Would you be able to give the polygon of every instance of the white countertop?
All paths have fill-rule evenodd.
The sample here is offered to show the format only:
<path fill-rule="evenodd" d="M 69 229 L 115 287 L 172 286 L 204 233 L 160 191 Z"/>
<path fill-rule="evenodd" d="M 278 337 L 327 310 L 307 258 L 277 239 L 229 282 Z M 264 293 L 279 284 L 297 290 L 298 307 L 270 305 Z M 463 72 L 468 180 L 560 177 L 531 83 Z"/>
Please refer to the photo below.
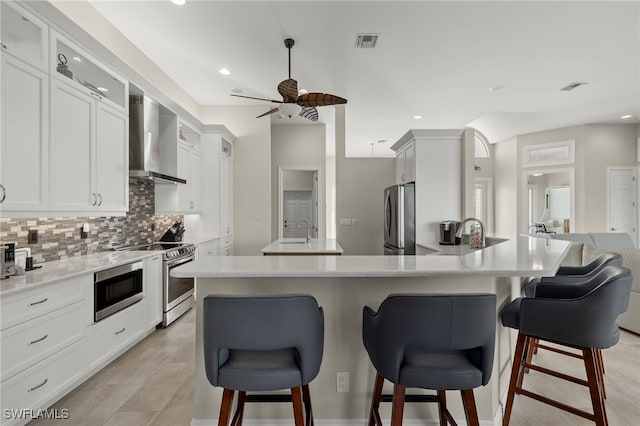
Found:
<path fill-rule="evenodd" d="M 461 256 L 435 256 L 431 255 L 415 256 L 227 256 L 208 256 L 173 269 L 170 275 L 178 277 L 214 278 L 219 277 L 376 277 L 482 275 L 487 276 L 549 276 L 554 275 L 570 246 L 570 242 L 536 238 L 525 236 L 515 236 L 502 243 Z"/>
<path fill-rule="evenodd" d="M 307 243 L 305 238 L 283 238 L 275 241 L 262 249 L 262 253 L 269 254 L 342 254 L 343 250 L 336 239 L 329 238 L 325 239 L 311 238 L 309 242 Z"/>
<path fill-rule="evenodd" d="M 424 248 L 432 252 L 427 254 L 438 255 L 466 255 L 480 250 L 484 250 L 495 244 L 501 244 L 507 240 L 514 238 L 513 236 L 508 236 L 492 234 L 485 235 L 485 247 L 481 249 L 479 248 L 471 248 L 468 244 L 448 245 L 439 244 L 439 241 L 418 242 L 416 245 Z"/>
<path fill-rule="evenodd" d="M 56 282 L 60 280 L 67 279 L 80 275 L 87 274 L 161 254 L 157 251 L 107 251 L 84 256 L 73 257 L 67 259 L 43 263 L 41 268 L 27 272 L 23 275 L 15 276 L 0 281 L 0 295 L 4 297 L 13 294 L 43 286 Z"/>

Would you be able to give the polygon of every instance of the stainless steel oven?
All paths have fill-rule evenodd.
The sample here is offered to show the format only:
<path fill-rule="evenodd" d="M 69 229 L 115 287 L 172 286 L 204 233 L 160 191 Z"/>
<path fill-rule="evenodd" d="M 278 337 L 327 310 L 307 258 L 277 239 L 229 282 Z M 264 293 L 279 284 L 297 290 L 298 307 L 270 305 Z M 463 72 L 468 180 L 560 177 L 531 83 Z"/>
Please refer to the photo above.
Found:
<path fill-rule="evenodd" d="M 175 278 L 170 276 L 170 272 L 173 268 L 191 261 L 195 260 L 195 245 L 189 243 L 175 242 L 156 242 L 154 243 L 134 246 L 123 247 L 116 250 L 140 250 L 163 251 L 163 271 L 162 275 L 163 303 L 163 320 L 162 325 L 165 327 L 171 323 L 194 306 L 194 286 L 195 280 L 192 278 Z"/>
<path fill-rule="evenodd" d="M 165 327 L 194 306 L 193 293 L 194 295 L 194 278 L 179 278 L 170 276 L 170 271 L 176 267 L 190 262 L 195 260 L 195 253 L 191 252 L 178 257 L 168 259 L 163 262 L 163 300 L 164 304 L 163 323 Z"/>
<path fill-rule="evenodd" d="M 97 272 L 94 275 L 94 321 L 99 321 L 143 299 L 143 262 L 132 263 Z"/>

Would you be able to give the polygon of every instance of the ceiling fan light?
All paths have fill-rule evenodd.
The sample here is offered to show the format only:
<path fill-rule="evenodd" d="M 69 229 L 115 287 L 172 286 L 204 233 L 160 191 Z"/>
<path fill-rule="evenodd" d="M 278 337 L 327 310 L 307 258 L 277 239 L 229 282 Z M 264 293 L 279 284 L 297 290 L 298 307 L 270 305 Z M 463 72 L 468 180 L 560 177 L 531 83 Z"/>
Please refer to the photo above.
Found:
<path fill-rule="evenodd" d="M 290 118 L 299 114 L 302 109 L 299 105 L 292 103 L 285 103 L 279 106 L 280 113 L 281 112 L 286 116 Z"/>

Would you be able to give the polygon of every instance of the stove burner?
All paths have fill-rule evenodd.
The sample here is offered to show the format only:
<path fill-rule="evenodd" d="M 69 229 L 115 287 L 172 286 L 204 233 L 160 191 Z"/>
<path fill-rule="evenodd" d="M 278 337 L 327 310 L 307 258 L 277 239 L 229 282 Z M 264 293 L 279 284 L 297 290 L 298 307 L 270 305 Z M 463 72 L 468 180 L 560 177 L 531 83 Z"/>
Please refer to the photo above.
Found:
<path fill-rule="evenodd" d="M 188 243 L 160 242 L 153 243 L 134 246 L 122 247 L 115 250 L 120 251 L 163 251 L 163 257 L 165 260 L 170 259 L 174 259 L 188 255 L 189 255 L 195 251 L 195 245 Z"/>

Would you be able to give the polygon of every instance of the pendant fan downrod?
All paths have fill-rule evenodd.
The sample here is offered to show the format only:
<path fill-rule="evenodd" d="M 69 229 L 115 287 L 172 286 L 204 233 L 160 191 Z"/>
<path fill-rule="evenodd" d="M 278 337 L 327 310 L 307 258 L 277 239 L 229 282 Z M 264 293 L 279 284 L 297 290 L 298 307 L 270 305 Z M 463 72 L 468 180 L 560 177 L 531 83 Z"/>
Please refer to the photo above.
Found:
<path fill-rule="evenodd" d="M 291 79 L 291 49 L 295 44 L 295 43 L 294 39 L 288 38 L 284 40 L 284 44 L 285 46 L 288 50 L 288 71 L 289 79 Z"/>

